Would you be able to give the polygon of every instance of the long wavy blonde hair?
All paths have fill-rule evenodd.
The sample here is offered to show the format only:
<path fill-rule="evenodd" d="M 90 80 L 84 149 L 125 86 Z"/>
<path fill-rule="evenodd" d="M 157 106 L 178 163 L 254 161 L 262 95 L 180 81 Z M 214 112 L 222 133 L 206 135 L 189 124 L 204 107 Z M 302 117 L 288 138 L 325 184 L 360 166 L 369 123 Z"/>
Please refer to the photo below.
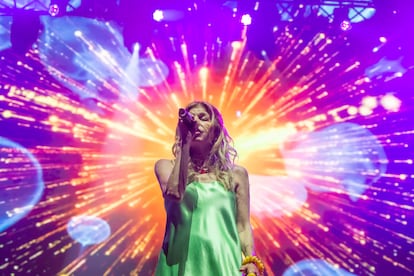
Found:
<path fill-rule="evenodd" d="M 214 136 L 209 155 L 206 161 L 209 168 L 215 175 L 218 181 L 228 190 L 234 190 L 233 177 L 232 171 L 234 166 L 234 161 L 237 156 L 237 152 L 232 145 L 233 141 L 224 125 L 223 119 L 221 114 L 216 107 L 209 103 L 204 101 L 195 101 L 184 107 L 188 111 L 197 106 L 203 106 L 209 115 L 212 122 L 212 126 L 210 130 L 214 132 Z M 175 142 L 172 148 L 173 156 L 177 157 L 177 150 L 181 142 L 181 139 L 177 129 L 175 138 Z M 194 180 L 196 173 L 190 164 L 188 175 L 188 184 Z"/>

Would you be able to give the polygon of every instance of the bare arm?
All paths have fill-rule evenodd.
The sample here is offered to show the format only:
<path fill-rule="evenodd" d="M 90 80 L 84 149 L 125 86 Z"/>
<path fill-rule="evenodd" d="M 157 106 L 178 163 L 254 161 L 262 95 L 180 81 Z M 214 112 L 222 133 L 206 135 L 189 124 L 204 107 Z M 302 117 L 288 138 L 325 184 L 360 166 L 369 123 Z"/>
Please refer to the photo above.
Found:
<path fill-rule="evenodd" d="M 177 153 L 177 155 L 174 164 L 170 160 L 162 159 L 156 162 L 154 170 L 161 188 L 163 196 L 175 200 L 181 200 L 183 196 L 187 182 L 189 155 L 190 145 L 187 138 L 185 143 L 183 142 Z"/>
<path fill-rule="evenodd" d="M 236 194 L 237 216 L 237 227 L 241 244 L 241 249 L 245 257 L 246 256 L 250 256 L 254 254 L 254 248 L 252 231 L 250 221 L 250 199 L 249 182 L 247 170 L 245 168 L 238 166 L 234 170 L 234 174 L 236 186 Z"/>
<path fill-rule="evenodd" d="M 254 247 L 253 236 L 250 221 L 250 194 L 248 174 L 246 169 L 237 165 L 234 172 L 236 187 L 237 220 L 237 225 L 241 246 L 241 250 L 245 257 L 254 255 Z M 252 272 L 259 276 L 259 268 L 253 263 L 248 263 L 240 266 L 240 271 L 246 275 Z"/>

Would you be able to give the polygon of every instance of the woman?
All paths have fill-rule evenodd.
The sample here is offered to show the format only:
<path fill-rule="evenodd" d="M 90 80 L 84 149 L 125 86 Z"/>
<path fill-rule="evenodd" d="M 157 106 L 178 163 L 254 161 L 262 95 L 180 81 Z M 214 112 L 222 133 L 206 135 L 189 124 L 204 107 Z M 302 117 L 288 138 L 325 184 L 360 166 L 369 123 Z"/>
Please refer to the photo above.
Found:
<path fill-rule="evenodd" d="M 258 258 L 253 256 L 253 241 L 249 215 L 249 184 L 247 170 L 240 166 L 234 165 L 234 160 L 237 154 L 234 148 L 230 145 L 231 139 L 223 124 L 222 116 L 216 108 L 207 102 L 192 102 L 181 113 L 176 135 L 176 140 L 172 150 L 176 160 L 161 159 L 155 163 L 155 172 L 163 194 L 167 216 L 166 231 L 156 270 L 156 275 L 165 276 L 187 275 L 192 276 L 210 275 L 225 276 L 240 275 L 240 271 L 248 275 L 259 275 L 263 273 L 263 265 Z M 242 252 L 245 257 L 242 263 Z"/>

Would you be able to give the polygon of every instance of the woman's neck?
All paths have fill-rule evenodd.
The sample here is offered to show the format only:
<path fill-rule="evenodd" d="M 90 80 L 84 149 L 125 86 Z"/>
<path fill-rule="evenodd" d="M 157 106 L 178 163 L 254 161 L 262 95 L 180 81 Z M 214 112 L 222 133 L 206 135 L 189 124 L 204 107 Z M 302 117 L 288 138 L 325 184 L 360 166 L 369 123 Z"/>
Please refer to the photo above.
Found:
<path fill-rule="evenodd" d="M 209 149 L 193 148 L 191 148 L 190 151 L 190 157 L 191 159 L 194 163 L 197 162 L 197 164 L 201 165 L 207 161 L 209 153 Z M 200 163 L 202 164 L 199 164 Z"/>
<path fill-rule="evenodd" d="M 206 166 L 207 161 L 207 157 L 205 156 L 191 156 L 191 162 L 197 166 L 200 167 Z"/>
<path fill-rule="evenodd" d="M 208 152 L 206 151 L 198 151 L 194 149 L 190 151 L 190 156 L 192 164 L 194 171 L 198 172 L 200 174 L 204 174 L 209 172 L 208 160 Z"/>

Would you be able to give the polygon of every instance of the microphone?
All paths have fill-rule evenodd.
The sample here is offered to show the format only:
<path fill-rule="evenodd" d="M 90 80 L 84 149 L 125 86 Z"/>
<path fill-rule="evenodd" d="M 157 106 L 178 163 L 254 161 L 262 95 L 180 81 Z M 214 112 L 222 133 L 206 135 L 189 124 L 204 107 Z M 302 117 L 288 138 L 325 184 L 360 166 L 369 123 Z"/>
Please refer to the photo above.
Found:
<path fill-rule="evenodd" d="M 179 108 L 179 112 L 178 113 L 179 117 L 187 127 L 189 129 L 193 129 L 195 125 L 195 121 L 193 115 L 183 108 Z"/>

